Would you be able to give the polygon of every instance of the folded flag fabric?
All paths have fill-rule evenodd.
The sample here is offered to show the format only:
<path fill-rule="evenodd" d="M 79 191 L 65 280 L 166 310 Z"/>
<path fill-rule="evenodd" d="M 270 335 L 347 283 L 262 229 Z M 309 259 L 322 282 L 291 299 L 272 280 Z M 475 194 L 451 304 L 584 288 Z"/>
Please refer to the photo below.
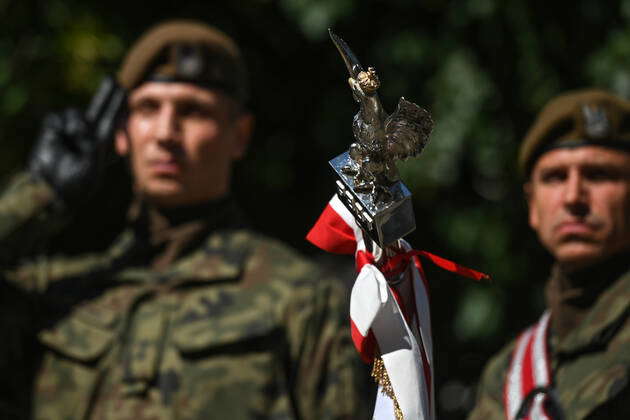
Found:
<path fill-rule="evenodd" d="M 379 380 L 379 389 L 373 418 L 377 420 L 393 419 L 400 420 L 430 420 L 435 419 L 432 341 L 429 296 L 426 278 L 419 257 L 426 258 L 444 269 L 478 280 L 489 277 L 484 274 L 424 251 L 413 250 L 405 240 L 399 240 L 396 249 L 397 255 L 387 257 L 393 250 L 383 250 L 364 236 L 351 213 L 335 195 L 330 201 L 307 236 L 307 240 L 325 251 L 341 254 L 354 254 L 358 275 L 351 292 L 350 309 L 350 322 L 353 342 L 362 359 L 367 363 L 374 363 L 374 371 L 381 372 L 381 362 L 384 369 L 384 379 Z M 391 287 L 386 279 L 401 279 L 409 283 L 412 296 L 404 300 L 396 287 Z M 404 301 L 412 302 L 411 307 L 405 307 Z"/>

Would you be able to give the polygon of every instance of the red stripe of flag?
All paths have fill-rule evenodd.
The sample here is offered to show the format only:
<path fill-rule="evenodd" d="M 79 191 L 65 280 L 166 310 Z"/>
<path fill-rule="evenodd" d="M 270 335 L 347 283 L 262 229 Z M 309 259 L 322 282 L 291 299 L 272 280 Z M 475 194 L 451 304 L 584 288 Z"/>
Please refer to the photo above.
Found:
<path fill-rule="evenodd" d="M 375 350 L 376 346 L 376 341 L 371 329 L 368 332 L 368 336 L 363 336 L 356 325 L 352 319 L 350 319 L 351 329 L 351 335 L 355 348 L 360 355 L 363 361 L 368 364 L 372 363 L 374 359 Z"/>
<path fill-rule="evenodd" d="M 522 400 L 524 396 L 528 395 L 530 391 L 534 388 L 533 357 L 533 350 L 535 338 L 535 329 L 530 336 L 527 345 L 525 353 L 523 359 L 523 363 L 521 381 L 522 386 L 521 388 L 522 392 L 521 399 Z M 529 418 L 529 415 L 526 417 Z"/>
<path fill-rule="evenodd" d="M 330 253 L 343 254 L 354 254 L 356 247 L 356 239 L 353 230 L 333 208 L 329 203 L 307 235 L 306 239 L 318 247 Z"/>

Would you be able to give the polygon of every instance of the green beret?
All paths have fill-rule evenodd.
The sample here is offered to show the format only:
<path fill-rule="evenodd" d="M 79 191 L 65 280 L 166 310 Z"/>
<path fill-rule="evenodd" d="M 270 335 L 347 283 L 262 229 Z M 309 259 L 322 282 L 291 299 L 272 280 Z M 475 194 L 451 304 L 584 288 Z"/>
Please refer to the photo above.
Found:
<path fill-rule="evenodd" d="M 586 89 L 569 92 L 561 95 L 549 101 L 538 115 L 533 125 L 526 135 L 521 146 L 518 160 L 519 168 L 522 174 L 528 177 L 537 159 L 545 152 L 560 147 L 573 147 L 585 145 L 596 145 L 626 150 L 630 149 L 630 102 L 603 90 L 595 89 Z"/>
<path fill-rule="evenodd" d="M 161 23 L 150 29 L 136 41 L 127 54 L 118 74 L 118 81 L 124 88 L 131 90 L 146 81 L 166 81 L 194 83 L 203 87 L 222 90 L 242 103 L 247 101 L 248 91 L 246 69 L 240 50 L 232 39 L 219 30 L 204 23 L 190 20 L 175 20 Z"/>

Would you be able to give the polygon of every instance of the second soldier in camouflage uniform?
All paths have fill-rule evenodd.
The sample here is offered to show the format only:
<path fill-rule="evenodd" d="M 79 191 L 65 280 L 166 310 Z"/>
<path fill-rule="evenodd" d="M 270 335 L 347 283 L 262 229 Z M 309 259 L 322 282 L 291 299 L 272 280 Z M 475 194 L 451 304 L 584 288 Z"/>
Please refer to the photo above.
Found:
<path fill-rule="evenodd" d="M 548 335 L 544 338 L 548 347 L 551 384 L 543 389 L 531 390 L 547 397 L 543 406 L 547 418 L 574 420 L 621 419 L 630 416 L 630 327 L 628 318 L 630 303 L 630 102 L 599 90 L 584 90 L 561 95 L 550 102 L 542 111 L 523 143 L 520 160 L 521 167 L 528 177 L 525 189 L 529 205 L 530 224 L 556 261 L 545 291 L 551 321 Z M 480 385 L 477 405 L 469 418 L 476 420 L 505 419 L 507 372 L 516 353 L 513 341 L 488 363 Z M 529 418 L 533 408 L 520 406 L 521 418 Z"/>
<path fill-rule="evenodd" d="M 98 177 L 98 148 L 89 143 L 90 131 L 81 115 L 68 115 L 48 121 L 27 172 L 18 176 L 0 198 L 0 245 L 2 264 L 1 281 L 27 293 L 27 299 L 39 314 L 29 321 L 42 349 L 41 364 L 35 373 L 33 390 L 13 390 L 29 394 L 27 408 L 17 403 L 2 415 L 43 419 L 338 419 L 365 418 L 357 387 L 357 361 L 349 337 L 343 284 L 321 276 L 317 268 L 280 243 L 247 230 L 229 193 L 230 164 L 244 153 L 252 126 L 251 115 L 241 106 L 246 92 L 240 53 L 231 39 L 213 28 L 194 22 L 170 22 L 153 29 L 130 50 L 118 78 L 129 93 L 129 110 L 116 134 L 117 153 L 128 157 L 135 183 L 135 200 L 128 227 L 106 253 L 68 257 L 28 252 L 31 245 L 41 245 L 50 232 L 56 230 L 60 212 L 83 198 Z"/>

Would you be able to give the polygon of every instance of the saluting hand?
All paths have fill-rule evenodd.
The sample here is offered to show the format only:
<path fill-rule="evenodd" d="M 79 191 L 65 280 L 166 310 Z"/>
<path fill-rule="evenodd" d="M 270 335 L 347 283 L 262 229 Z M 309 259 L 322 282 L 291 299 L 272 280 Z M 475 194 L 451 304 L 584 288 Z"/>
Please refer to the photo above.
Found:
<path fill-rule="evenodd" d="M 116 127 L 117 118 L 125 102 L 126 96 L 124 90 L 117 85 L 112 77 L 104 79 L 85 113 L 75 109 L 68 109 L 60 113 L 49 114 L 44 120 L 42 129 L 31 153 L 28 165 L 30 172 L 44 179 L 57 193 L 64 204 L 72 205 L 86 198 L 91 192 L 95 191 L 101 180 L 108 158 L 112 156 L 113 134 Z"/>

